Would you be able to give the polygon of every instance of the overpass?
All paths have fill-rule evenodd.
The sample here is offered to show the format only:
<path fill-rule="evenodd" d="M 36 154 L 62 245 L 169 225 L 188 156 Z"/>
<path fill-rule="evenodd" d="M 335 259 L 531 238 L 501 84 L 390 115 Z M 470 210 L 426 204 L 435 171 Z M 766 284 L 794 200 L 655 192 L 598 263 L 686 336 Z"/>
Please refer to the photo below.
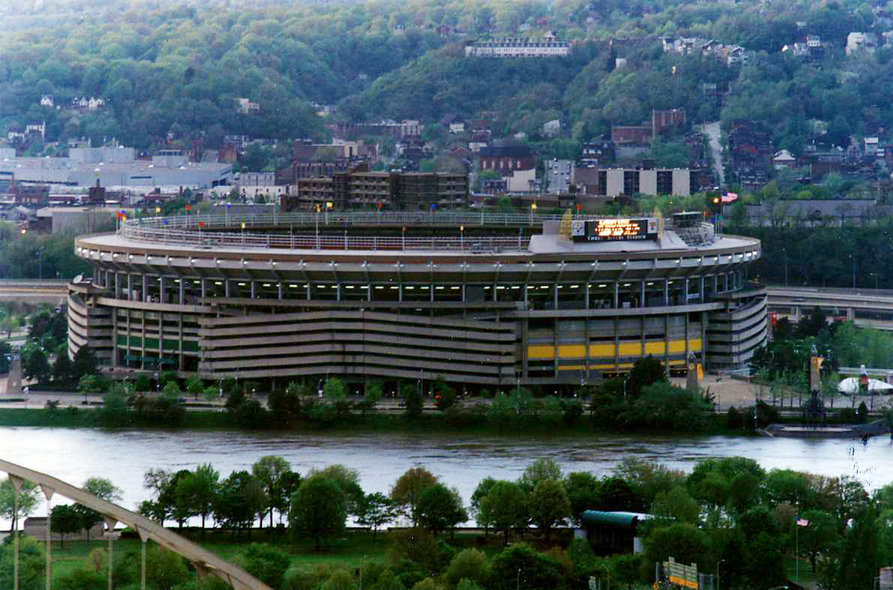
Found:
<path fill-rule="evenodd" d="M 23 482 L 27 481 L 39 486 L 47 501 L 46 588 L 52 590 L 52 570 L 50 505 L 54 495 L 60 495 L 101 514 L 107 526 L 106 535 L 109 544 L 108 559 L 108 589 L 112 590 L 113 541 L 120 535 L 113 530 L 119 522 L 138 532 L 142 543 L 141 570 L 141 590 L 146 589 L 146 543 L 151 540 L 163 547 L 179 554 L 191 562 L 200 574 L 213 573 L 232 586 L 234 590 L 271 590 L 268 586 L 236 566 L 143 516 L 106 501 L 51 476 L 0 459 L 0 471 L 7 473 L 15 488 L 13 513 L 18 513 L 18 496 Z M 16 531 L 13 535 L 14 555 L 14 590 L 19 590 L 19 536 Z"/>
<path fill-rule="evenodd" d="M 769 310 L 791 318 L 792 321 L 797 321 L 805 314 L 817 307 L 829 316 L 854 321 L 857 325 L 886 330 L 893 330 L 893 291 L 887 290 L 857 289 L 841 289 L 773 286 L 767 288 L 767 301 Z"/>
<path fill-rule="evenodd" d="M 0 279 L 0 301 L 23 301 L 31 303 L 47 303 L 58 305 L 65 302 L 67 297 L 67 280 L 46 279 L 38 280 Z"/>

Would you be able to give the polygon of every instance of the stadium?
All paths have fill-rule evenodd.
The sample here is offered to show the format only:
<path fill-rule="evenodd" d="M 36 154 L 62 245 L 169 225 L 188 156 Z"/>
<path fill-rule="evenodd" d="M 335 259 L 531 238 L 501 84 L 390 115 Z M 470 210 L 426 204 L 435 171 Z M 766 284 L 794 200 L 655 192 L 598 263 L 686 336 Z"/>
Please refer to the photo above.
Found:
<path fill-rule="evenodd" d="M 340 213 L 324 211 L 258 216 L 215 215 L 123 220 L 116 234 L 81 236 L 75 242 L 76 255 L 92 263 L 93 276 L 76 278 L 69 286 L 69 343 L 71 354 L 88 344 L 103 365 L 140 370 L 175 370 L 207 379 L 314 380 L 334 375 L 356 383 L 369 378 L 423 380 L 443 379 L 470 387 L 510 385 L 570 387 L 626 372 L 639 357 L 652 354 L 672 370 L 682 369 L 693 355 L 710 370 L 743 367 L 767 337 L 766 291 L 748 279 L 748 267 L 761 256 L 759 240 L 721 235 L 698 213 L 668 217 L 606 218 L 469 212 L 465 213 Z"/>

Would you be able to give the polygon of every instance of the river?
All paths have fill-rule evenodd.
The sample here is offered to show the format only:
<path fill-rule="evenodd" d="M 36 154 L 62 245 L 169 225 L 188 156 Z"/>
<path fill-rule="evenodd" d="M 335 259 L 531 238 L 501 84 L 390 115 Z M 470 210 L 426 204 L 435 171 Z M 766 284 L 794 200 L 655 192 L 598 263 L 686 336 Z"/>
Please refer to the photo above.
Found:
<path fill-rule="evenodd" d="M 539 457 L 553 457 L 565 472 L 588 471 L 604 476 L 624 457 L 639 457 L 689 471 L 698 460 L 709 457 L 743 456 L 757 460 L 765 469 L 787 468 L 831 476 L 853 476 L 871 490 L 893 482 L 893 442 L 887 437 L 875 437 L 865 444 L 848 440 L 809 440 L 754 437 L 695 437 L 606 434 L 568 437 L 476 436 L 460 434 L 369 434 L 267 433 L 186 431 L 109 430 L 0 427 L 0 458 L 44 472 L 78 486 L 89 476 L 107 477 L 123 490 L 122 506 L 133 508 L 149 496 L 143 485 L 143 475 L 149 468 L 190 469 L 202 463 L 211 463 L 224 477 L 234 470 L 250 469 L 251 464 L 264 455 L 283 455 L 299 473 L 337 463 L 358 470 L 363 490 L 387 492 L 395 480 L 410 467 L 425 466 L 449 486 L 456 486 L 466 504 L 479 481 L 489 476 L 502 479 L 516 479 L 528 464 Z"/>

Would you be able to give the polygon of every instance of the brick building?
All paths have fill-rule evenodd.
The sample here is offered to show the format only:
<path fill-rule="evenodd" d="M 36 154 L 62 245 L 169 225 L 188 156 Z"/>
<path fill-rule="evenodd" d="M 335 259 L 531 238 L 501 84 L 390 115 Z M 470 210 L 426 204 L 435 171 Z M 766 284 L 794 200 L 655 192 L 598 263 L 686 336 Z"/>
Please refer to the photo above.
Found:
<path fill-rule="evenodd" d="M 463 208 L 467 206 L 468 196 L 468 175 L 445 173 L 410 173 L 370 171 L 361 167 L 348 171 L 336 172 L 328 177 L 297 178 L 295 194 L 283 195 L 281 199 L 282 209 L 286 211 L 299 209 L 312 210 L 317 204 L 323 207 L 332 202 L 334 208 L 341 210 L 367 207 L 413 211 L 430 209 L 432 205 L 439 209 Z"/>

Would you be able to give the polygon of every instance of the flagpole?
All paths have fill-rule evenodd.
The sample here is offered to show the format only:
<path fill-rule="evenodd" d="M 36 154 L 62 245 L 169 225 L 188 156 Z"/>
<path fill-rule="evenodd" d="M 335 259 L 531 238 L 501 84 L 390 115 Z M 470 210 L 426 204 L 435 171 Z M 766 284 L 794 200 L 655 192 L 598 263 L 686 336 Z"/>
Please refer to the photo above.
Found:
<path fill-rule="evenodd" d="M 798 516 L 797 522 L 795 522 L 795 579 L 797 584 L 799 585 L 799 531 L 800 525 Z"/>

